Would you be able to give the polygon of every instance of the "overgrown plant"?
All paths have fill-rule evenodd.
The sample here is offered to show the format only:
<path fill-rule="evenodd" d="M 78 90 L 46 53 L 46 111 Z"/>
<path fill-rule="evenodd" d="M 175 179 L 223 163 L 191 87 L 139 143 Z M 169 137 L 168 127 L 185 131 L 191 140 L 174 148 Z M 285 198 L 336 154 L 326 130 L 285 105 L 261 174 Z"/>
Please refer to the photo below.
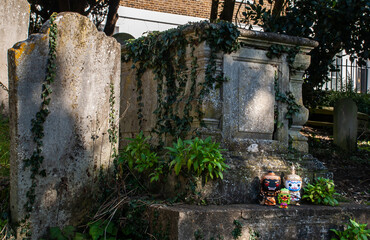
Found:
<path fill-rule="evenodd" d="M 32 183 L 30 188 L 27 192 L 27 201 L 24 206 L 27 213 L 30 213 L 36 198 L 35 191 L 37 184 L 37 176 L 46 177 L 46 170 L 44 169 L 40 170 L 42 164 L 44 159 L 42 155 L 43 140 L 44 134 L 44 124 L 50 112 L 48 107 L 51 101 L 50 96 L 52 92 L 51 85 L 55 80 L 56 68 L 56 55 L 57 33 L 57 26 L 55 22 L 56 14 L 57 13 L 53 13 L 50 18 L 49 43 L 49 49 L 47 67 L 46 72 L 46 76 L 42 85 L 42 90 L 41 97 L 42 101 L 41 104 L 40 109 L 36 114 L 35 118 L 31 122 L 31 131 L 33 136 L 33 140 L 36 146 L 31 157 L 24 160 L 24 168 L 30 168 L 31 174 L 31 179 Z"/>
<path fill-rule="evenodd" d="M 163 172 L 163 164 L 158 157 L 156 152 L 152 151 L 149 142 L 148 144 L 149 137 L 144 136 L 143 132 L 141 132 L 134 138 L 126 138 L 130 141 L 123 151 L 118 161 L 119 164 L 127 164 L 131 170 L 133 168 L 136 172 L 141 173 L 145 172 L 149 173 L 150 181 L 158 181 Z"/>
<path fill-rule="evenodd" d="M 219 143 L 213 142 L 210 136 L 204 140 L 200 139 L 197 136 L 195 139 L 182 141 L 180 138 L 175 144 L 174 142 L 173 147 L 166 147 L 172 159 L 170 163 L 170 168 L 174 167 L 173 168 L 176 174 L 178 176 L 182 168 L 187 168 L 187 170 L 193 173 L 197 176 L 205 175 L 205 180 L 207 183 L 209 176 L 211 179 L 218 178 L 223 179 L 223 171 L 230 167 L 224 162 L 225 160 L 220 152 L 224 150 L 220 148 Z"/>
<path fill-rule="evenodd" d="M 284 93 L 281 92 L 279 86 L 279 79 L 277 73 L 275 75 L 274 87 L 275 93 L 275 101 L 287 104 L 287 111 L 285 115 L 285 117 L 288 121 L 288 127 L 290 128 L 293 123 L 293 116 L 298 113 L 299 113 L 301 106 L 297 103 L 295 98 L 292 92 L 291 91 L 287 91 Z M 275 109 L 275 123 L 277 127 L 278 128 L 282 126 L 282 123 L 278 121 L 278 116 L 279 112 L 276 106 Z"/>
<path fill-rule="evenodd" d="M 358 223 L 354 220 L 350 219 L 349 223 L 347 223 L 344 231 L 340 231 L 335 229 L 329 229 L 332 231 L 339 237 L 337 238 L 333 238 L 330 240 L 350 240 L 354 239 L 359 240 L 367 240 L 370 236 L 370 229 L 366 229 L 367 225 L 368 224 L 362 224 Z"/>
<path fill-rule="evenodd" d="M 315 180 L 315 184 L 308 184 L 304 189 L 304 194 L 301 199 L 306 199 L 310 202 L 317 204 L 329 205 L 333 206 L 338 205 L 338 201 L 334 198 L 335 195 L 339 195 L 335 192 L 334 186 L 335 187 L 333 180 L 328 179 L 320 177 L 319 177 Z"/>
<path fill-rule="evenodd" d="M 232 235 L 233 239 L 239 239 L 242 235 L 242 223 L 239 221 L 235 219 L 233 222 L 234 226 L 235 226 L 232 232 Z"/>
<path fill-rule="evenodd" d="M 235 26 L 230 23 L 224 22 L 213 24 L 204 21 L 199 23 L 194 23 L 182 26 L 162 32 L 153 32 L 148 34 L 148 36 L 139 38 L 135 40 L 129 40 L 123 49 L 123 53 L 122 58 L 123 62 L 132 62 L 132 68 L 136 69 L 136 78 L 137 104 L 138 108 L 137 115 L 140 127 L 142 127 L 144 117 L 143 112 L 144 106 L 143 97 L 144 91 L 142 77 L 146 71 L 151 70 L 154 75 L 154 79 L 157 83 L 157 107 L 154 112 L 156 116 L 156 123 L 152 131 L 157 134 L 161 144 L 164 136 L 171 136 L 175 139 L 180 138 L 184 138 L 191 129 L 191 125 L 194 120 L 194 115 L 200 122 L 203 127 L 202 118 L 203 114 L 200 108 L 204 97 L 209 93 L 210 89 L 217 87 L 224 81 L 223 74 L 217 74 L 216 67 L 216 54 L 219 52 L 230 53 L 239 47 L 237 40 L 239 32 Z M 197 83 L 198 63 L 197 57 L 194 54 L 195 49 L 201 42 L 206 42 L 209 46 L 211 50 L 206 68 L 205 77 L 205 81 L 201 83 Z M 191 46 L 190 50 L 191 62 L 189 67 L 186 63 L 187 46 Z M 197 103 L 194 110 L 193 103 Z M 195 34 L 187 34 L 193 32 Z"/>

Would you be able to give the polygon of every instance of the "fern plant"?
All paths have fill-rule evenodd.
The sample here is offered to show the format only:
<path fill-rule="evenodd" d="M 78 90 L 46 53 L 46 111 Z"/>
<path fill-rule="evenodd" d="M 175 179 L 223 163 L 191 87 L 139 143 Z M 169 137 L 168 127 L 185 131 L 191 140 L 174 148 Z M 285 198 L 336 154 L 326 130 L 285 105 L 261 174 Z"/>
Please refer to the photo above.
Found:
<path fill-rule="evenodd" d="M 320 177 L 318 177 L 315 182 L 314 184 L 309 184 L 304 188 L 304 192 L 305 194 L 301 198 L 306 199 L 311 202 L 315 204 L 319 204 L 335 206 L 338 205 L 338 201 L 334 198 L 335 195 L 339 195 L 335 192 L 334 186 L 335 187 L 333 180 L 328 179 Z"/>

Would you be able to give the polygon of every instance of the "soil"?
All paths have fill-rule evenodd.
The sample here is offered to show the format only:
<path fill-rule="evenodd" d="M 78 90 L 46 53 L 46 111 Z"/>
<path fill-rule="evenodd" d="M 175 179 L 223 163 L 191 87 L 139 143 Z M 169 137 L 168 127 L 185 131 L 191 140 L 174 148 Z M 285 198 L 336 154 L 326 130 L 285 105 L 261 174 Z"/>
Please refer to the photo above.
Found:
<path fill-rule="evenodd" d="M 369 133 L 360 135 L 361 137 L 359 147 L 356 152 L 347 153 L 337 147 L 333 143 L 332 130 L 327 128 L 314 128 L 305 126 L 302 130 L 302 134 L 308 137 L 309 151 L 314 157 L 323 162 L 330 172 L 332 172 L 336 190 L 341 196 L 337 197 L 339 201 L 346 201 L 361 204 L 370 204 L 370 138 Z"/>

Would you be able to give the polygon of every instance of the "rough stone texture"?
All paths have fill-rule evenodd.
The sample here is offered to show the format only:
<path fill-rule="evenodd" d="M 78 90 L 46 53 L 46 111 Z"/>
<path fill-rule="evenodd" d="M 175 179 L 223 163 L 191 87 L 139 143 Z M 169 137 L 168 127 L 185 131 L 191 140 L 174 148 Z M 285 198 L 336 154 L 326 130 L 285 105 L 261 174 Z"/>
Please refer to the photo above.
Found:
<path fill-rule="evenodd" d="M 36 199 L 30 219 L 32 235 L 32 239 L 38 239 L 46 230 L 50 226 L 76 225 L 89 210 L 93 198 L 92 194 L 96 184 L 98 172 L 101 167 L 108 168 L 112 162 L 111 156 L 112 144 L 108 141 L 110 84 L 114 84 L 115 98 L 119 99 L 120 90 L 119 86 L 120 76 L 120 45 L 114 38 L 108 37 L 103 33 L 98 31 L 91 21 L 87 18 L 75 13 L 64 13 L 58 15 L 56 19 L 58 34 L 56 53 L 56 80 L 51 86 L 53 91 L 49 108 L 51 112 L 44 125 L 45 132 L 43 152 L 44 160 L 42 168 L 46 169 L 47 177 L 38 177 L 36 191 Z M 23 170 L 23 160 L 30 157 L 35 146 L 32 140 L 31 127 L 31 121 L 40 107 L 41 86 L 45 76 L 48 53 L 48 40 L 49 22 L 43 26 L 40 34 L 31 35 L 26 41 L 15 44 L 9 51 L 10 95 L 11 111 L 10 119 L 11 143 L 10 157 L 11 167 L 11 211 L 13 222 L 21 221 L 25 216 L 24 205 L 27 200 L 26 195 L 31 183 L 29 169 Z M 115 109 L 115 118 L 118 119 L 119 104 L 116 100 Z"/>
<path fill-rule="evenodd" d="M 334 121 L 333 129 L 334 143 L 335 144 L 344 150 L 349 152 L 356 150 L 357 144 L 357 126 L 358 128 L 357 119 L 357 108 L 356 104 L 353 100 L 349 98 L 344 98 L 346 99 L 341 99 L 336 102 L 333 115 Z"/>
<path fill-rule="evenodd" d="M 0 15 L 0 81 L 4 86 L 8 88 L 8 73 L 7 54 L 7 50 L 12 47 L 15 43 L 20 41 L 26 39 L 28 35 L 29 20 L 30 6 L 26 0 L 4 0 L 1 2 Z M 8 92 L 1 87 L 0 88 L 0 113 L 9 114 L 8 110 L 9 110 Z"/>
<path fill-rule="evenodd" d="M 269 154 L 266 148 L 257 149 L 251 147 L 249 152 L 232 151 L 224 154 L 225 159 L 230 168 L 225 171 L 223 180 L 215 180 L 202 183 L 202 179 L 198 179 L 196 190 L 200 194 L 195 196 L 195 201 L 200 202 L 203 200 L 210 204 L 230 204 L 257 203 L 260 191 L 260 178 L 269 171 L 273 171 L 283 179 L 285 175 L 290 173 L 293 164 L 298 175 L 302 177 L 304 187 L 316 177 L 332 178 L 331 174 L 321 162 L 307 154 L 287 154 L 279 153 Z M 162 191 L 166 197 L 174 197 L 180 192 L 186 192 L 186 185 L 183 179 L 171 176 L 162 187 Z M 256 147 L 257 144 L 251 144 L 250 146 Z M 177 183 L 182 184 L 180 189 Z M 192 195 L 190 191 L 188 196 Z"/>
<path fill-rule="evenodd" d="M 292 240 L 300 239 L 315 240 L 320 239 L 325 240 L 335 236 L 329 229 L 333 229 L 343 230 L 344 224 L 348 222 L 350 218 L 355 218 L 357 222 L 370 224 L 370 206 L 343 204 L 337 207 L 309 205 L 293 206 L 289 205 L 288 209 L 279 209 L 278 207 L 262 206 L 255 204 L 248 204 L 246 205 L 210 206 L 196 206 L 184 205 L 174 206 L 154 205 L 150 207 L 151 216 L 151 220 L 153 224 L 151 228 L 152 233 L 159 232 L 163 234 L 168 235 L 170 240 L 182 240 L 205 239 L 219 239 L 230 240 L 234 239 L 231 232 L 235 229 L 234 220 L 239 221 L 242 225 L 242 229 L 240 240 L 258 239 L 269 240 L 281 239 Z M 194 233 L 197 232 L 204 238 L 195 238 Z"/>

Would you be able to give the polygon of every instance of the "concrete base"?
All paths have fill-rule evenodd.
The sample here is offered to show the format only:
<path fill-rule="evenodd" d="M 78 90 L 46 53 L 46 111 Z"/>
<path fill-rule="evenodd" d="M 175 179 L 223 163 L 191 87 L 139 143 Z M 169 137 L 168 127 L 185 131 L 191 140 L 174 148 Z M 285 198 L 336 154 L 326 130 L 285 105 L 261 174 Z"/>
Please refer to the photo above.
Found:
<path fill-rule="evenodd" d="M 360 205 L 342 204 L 337 207 L 309 205 L 294 206 L 290 205 L 288 209 L 281 209 L 276 206 L 275 207 L 263 206 L 255 204 L 245 204 L 241 205 L 204 206 L 182 205 L 174 206 L 156 205 L 150 206 L 151 219 L 152 225 L 150 230 L 154 233 L 159 232 L 168 236 L 170 240 L 215 239 L 231 240 L 234 239 L 232 233 L 236 226 L 233 221 L 236 220 L 242 224 L 241 237 L 236 238 L 240 240 L 259 239 L 283 239 L 287 240 L 292 239 L 329 239 L 334 236 L 330 229 L 338 229 L 343 230 L 343 226 L 352 218 L 361 223 L 370 223 L 370 206 Z"/>

